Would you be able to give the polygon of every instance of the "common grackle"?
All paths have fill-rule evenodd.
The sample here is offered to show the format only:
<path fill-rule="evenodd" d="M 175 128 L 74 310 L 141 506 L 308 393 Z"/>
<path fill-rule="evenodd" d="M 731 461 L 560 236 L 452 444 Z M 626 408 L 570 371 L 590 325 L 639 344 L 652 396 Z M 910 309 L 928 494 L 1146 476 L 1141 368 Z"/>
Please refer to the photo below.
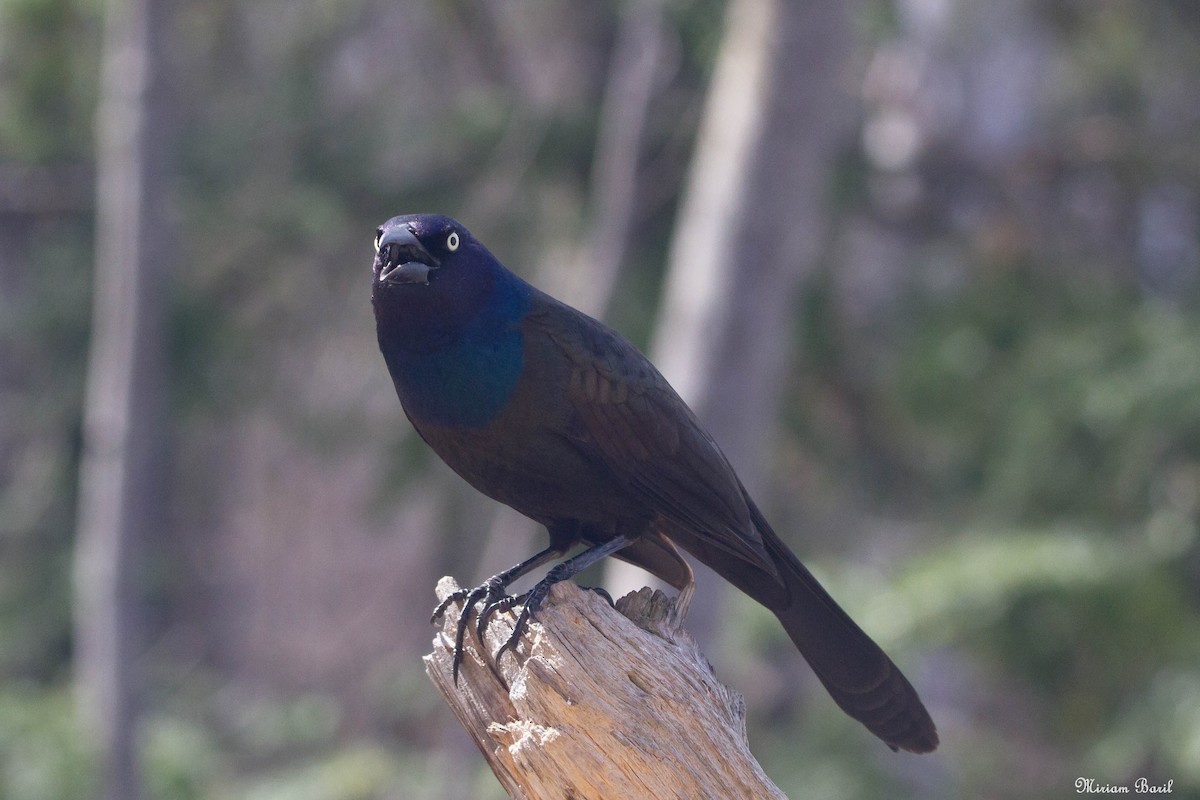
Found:
<path fill-rule="evenodd" d="M 376 230 L 372 296 L 379 344 L 406 415 L 422 438 L 448 465 L 476 489 L 546 526 L 550 546 L 523 562 L 449 599 L 465 601 L 458 621 L 454 666 L 456 679 L 469 612 L 482 600 L 475 627 L 482 632 L 491 613 L 523 603 L 513 635 L 496 656 L 513 647 L 550 587 L 610 554 L 640 566 L 690 596 L 693 574 L 675 546 L 682 547 L 774 613 L 838 705 L 894 749 L 929 752 L 939 744 L 935 726 L 914 689 L 885 653 L 850 619 L 770 527 L 712 438 L 650 361 L 611 328 L 541 292 L 510 272 L 456 220 L 440 215 L 395 216 Z M 561 557 L 579 543 L 587 548 L 556 565 L 522 598 L 507 597 L 506 587 L 524 574 Z M 449 600 L 435 609 L 435 619 L 445 611 Z"/>

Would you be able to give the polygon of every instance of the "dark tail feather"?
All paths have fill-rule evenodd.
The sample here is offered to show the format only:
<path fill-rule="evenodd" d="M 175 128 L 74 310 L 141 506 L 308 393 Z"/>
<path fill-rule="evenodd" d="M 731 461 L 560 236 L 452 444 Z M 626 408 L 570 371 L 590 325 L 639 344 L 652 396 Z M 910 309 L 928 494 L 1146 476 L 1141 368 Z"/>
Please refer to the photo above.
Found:
<path fill-rule="evenodd" d="M 786 583 L 790 598 L 787 605 L 769 605 L 793 641 L 838 705 L 891 747 L 917 753 L 932 752 L 939 743 L 936 727 L 912 685 L 883 651 L 838 605 L 796 557 L 775 535 L 756 509 L 751 509 L 765 544 Z"/>
<path fill-rule="evenodd" d="M 900 748 L 915 753 L 931 752 L 939 744 L 935 726 L 914 688 L 884 652 L 834 603 L 810 574 L 801 566 L 803 577 L 792 581 L 793 601 L 789 607 L 773 610 L 793 641 L 835 701 L 847 714 L 863 723 L 868 729 L 894 749 Z"/>

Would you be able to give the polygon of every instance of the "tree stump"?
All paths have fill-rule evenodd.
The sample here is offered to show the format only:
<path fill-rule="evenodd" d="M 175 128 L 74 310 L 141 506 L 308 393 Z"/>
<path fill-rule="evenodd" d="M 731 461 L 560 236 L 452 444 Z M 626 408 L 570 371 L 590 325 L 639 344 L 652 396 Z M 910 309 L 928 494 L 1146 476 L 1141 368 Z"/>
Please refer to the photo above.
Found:
<path fill-rule="evenodd" d="M 494 614 L 481 645 L 470 623 L 457 687 L 452 680 L 452 649 L 459 604 L 449 607 L 431 653 L 424 658 L 427 672 L 510 795 L 521 800 L 644 798 L 783 798 L 748 751 L 745 728 L 745 707 L 741 696 L 720 684 L 689 634 L 677 627 L 672 599 L 646 588 L 620 599 L 615 610 L 603 597 L 566 582 L 554 586 L 514 652 L 506 652 L 497 665 L 491 656 L 510 636 L 516 613 Z M 459 588 L 452 578 L 443 578 L 436 587 L 439 600 Z"/>

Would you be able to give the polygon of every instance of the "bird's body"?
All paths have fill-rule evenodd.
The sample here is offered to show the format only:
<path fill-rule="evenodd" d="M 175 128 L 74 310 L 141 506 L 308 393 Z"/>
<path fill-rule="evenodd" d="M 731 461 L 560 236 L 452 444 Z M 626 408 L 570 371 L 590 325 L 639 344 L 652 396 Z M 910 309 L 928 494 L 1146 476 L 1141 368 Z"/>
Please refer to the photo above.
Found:
<path fill-rule="evenodd" d="M 654 366 L 615 331 L 532 287 L 505 268 L 455 220 L 428 214 L 389 219 L 378 231 L 372 295 L 379 343 L 404 410 L 419 434 L 448 465 L 478 490 L 547 526 L 551 547 L 468 594 L 468 604 L 486 598 L 480 625 L 509 581 L 581 542 L 592 549 L 553 570 L 526 601 L 526 617 L 551 583 L 610 553 L 649 570 L 677 588 L 690 590 L 691 571 L 674 546 L 681 546 L 775 613 L 839 705 L 891 745 L 922 753 L 937 747 L 936 731 L 916 693 L 886 655 L 858 628 L 771 530 L 716 444 Z"/>

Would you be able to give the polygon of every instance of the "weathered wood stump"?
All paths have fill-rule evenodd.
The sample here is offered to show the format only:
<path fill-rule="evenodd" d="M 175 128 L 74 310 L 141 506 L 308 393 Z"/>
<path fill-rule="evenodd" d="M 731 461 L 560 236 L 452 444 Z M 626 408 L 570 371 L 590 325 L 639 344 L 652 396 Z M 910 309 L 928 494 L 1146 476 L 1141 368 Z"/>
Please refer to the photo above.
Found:
<path fill-rule="evenodd" d="M 566 582 L 555 585 L 513 654 L 506 651 L 497 665 L 490 656 L 510 637 L 516 613 L 494 614 L 484 638 L 485 653 L 473 632 L 473 616 L 457 687 L 452 680 L 452 648 L 459 605 L 450 606 L 426 662 L 426 671 L 510 795 L 521 800 L 645 798 L 783 798 L 748 751 L 742 697 L 720 684 L 690 636 L 676 626 L 673 600 L 646 588 L 620 599 L 614 610 L 603 597 Z M 442 578 L 436 589 L 440 600 L 459 588 L 452 578 Z"/>

